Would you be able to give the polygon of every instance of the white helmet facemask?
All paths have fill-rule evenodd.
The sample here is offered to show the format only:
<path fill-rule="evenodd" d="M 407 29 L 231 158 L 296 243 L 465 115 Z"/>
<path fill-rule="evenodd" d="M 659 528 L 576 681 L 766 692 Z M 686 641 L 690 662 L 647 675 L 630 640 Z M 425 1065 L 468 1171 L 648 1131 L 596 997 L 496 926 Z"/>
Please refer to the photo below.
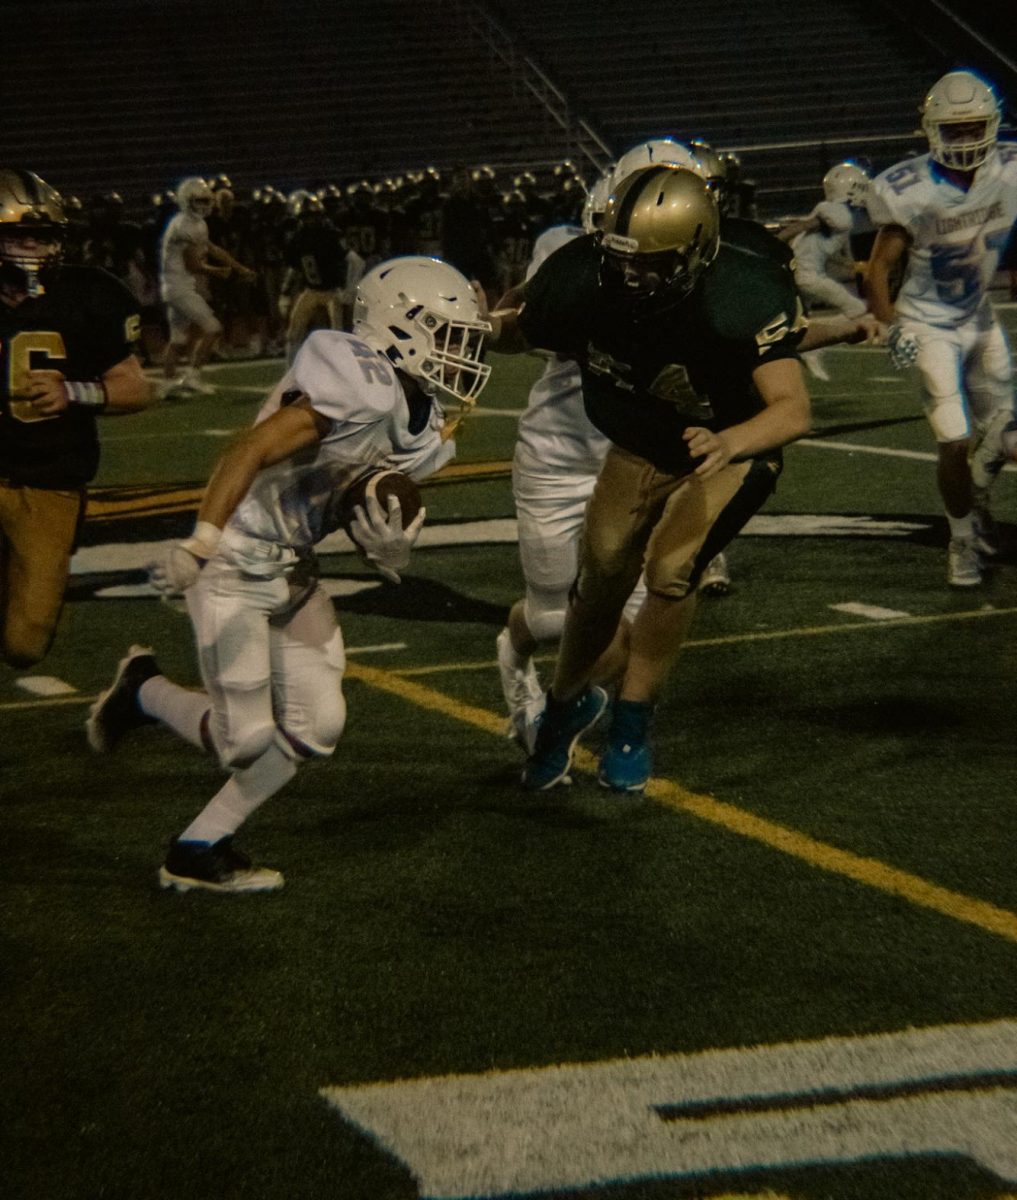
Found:
<path fill-rule="evenodd" d="M 188 177 L 179 184 L 175 196 L 177 204 L 181 211 L 202 218 L 206 217 L 210 214 L 214 204 L 213 192 L 207 181 L 199 177 Z"/>
<path fill-rule="evenodd" d="M 608 198 L 610 194 L 613 169 L 607 169 L 596 181 L 587 194 L 581 213 L 581 223 L 584 230 L 587 234 L 596 232 L 601 228 Z"/>
<path fill-rule="evenodd" d="M 353 332 L 388 359 L 394 367 L 416 378 L 427 393 L 445 393 L 467 406 L 473 406 L 488 380 L 491 368 L 482 361 L 485 335 L 491 331 L 491 325 L 481 318 L 478 301 L 468 280 L 448 263 L 422 256 L 406 256 L 379 264 L 359 282 L 355 299 Z"/>
<path fill-rule="evenodd" d="M 974 170 L 986 160 L 996 144 L 1000 118 L 999 103 L 992 88 L 973 72 L 961 70 L 948 73 L 933 85 L 924 102 L 922 126 L 928 140 L 932 159 L 943 166 L 960 170 Z"/>

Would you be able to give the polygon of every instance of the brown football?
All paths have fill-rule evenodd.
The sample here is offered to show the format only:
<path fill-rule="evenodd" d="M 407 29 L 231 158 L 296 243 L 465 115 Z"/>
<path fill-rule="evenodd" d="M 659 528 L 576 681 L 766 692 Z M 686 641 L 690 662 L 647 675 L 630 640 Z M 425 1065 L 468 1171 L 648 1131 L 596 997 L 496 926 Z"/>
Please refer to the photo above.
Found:
<path fill-rule="evenodd" d="M 355 515 L 355 510 L 358 506 L 366 509 L 367 498 L 373 494 L 380 503 L 383 512 L 387 512 L 389 497 L 395 495 L 401 506 L 404 529 L 416 517 L 422 506 L 420 488 L 407 474 L 392 468 L 380 468 L 361 477 L 348 487 L 341 501 L 341 519 L 343 527 L 352 540 L 356 542 L 350 527 Z"/>

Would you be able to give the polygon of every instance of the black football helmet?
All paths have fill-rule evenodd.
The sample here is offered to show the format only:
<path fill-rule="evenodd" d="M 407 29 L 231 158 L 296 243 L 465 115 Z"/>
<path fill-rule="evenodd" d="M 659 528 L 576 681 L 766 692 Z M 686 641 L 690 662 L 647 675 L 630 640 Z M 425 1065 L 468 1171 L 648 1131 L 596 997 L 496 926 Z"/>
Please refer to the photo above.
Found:
<path fill-rule="evenodd" d="M 62 260 L 67 222 L 62 201 L 57 191 L 32 172 L 23 169 L 0 167 L 0 275 L 6 283 L 33 296 L 41 295 L 44 290 L 44 273 L 54 271 Z"/>

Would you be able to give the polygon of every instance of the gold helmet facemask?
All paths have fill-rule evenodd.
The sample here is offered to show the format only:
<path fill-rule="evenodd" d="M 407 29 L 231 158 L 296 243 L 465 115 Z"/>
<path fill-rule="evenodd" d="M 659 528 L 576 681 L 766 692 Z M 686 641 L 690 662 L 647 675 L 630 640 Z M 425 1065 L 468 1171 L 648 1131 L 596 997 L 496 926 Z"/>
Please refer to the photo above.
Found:
<path fill-rule="evenodd" d="M 719 247 L 719 213 L 716 200 L 704 179 L 687 168 L 666 165 L 643 167 L 617 182 L 606 207 L 601 238 L 601 277 L 604 285 L 623 301 L 642 304 L 663 300 L 676 303 L 690 294 L 703 272 L 715 258 Z"/>
<path fill-rule="evenodd" d="M 63 240 L 66 221 L 60 196 L 53 188 L 32 172 L 11 168 L 0 168 L 0 273 L 13 287 L 34 297 L 44 293 L 42 273 L 59 266 L 63 253 Z"/>

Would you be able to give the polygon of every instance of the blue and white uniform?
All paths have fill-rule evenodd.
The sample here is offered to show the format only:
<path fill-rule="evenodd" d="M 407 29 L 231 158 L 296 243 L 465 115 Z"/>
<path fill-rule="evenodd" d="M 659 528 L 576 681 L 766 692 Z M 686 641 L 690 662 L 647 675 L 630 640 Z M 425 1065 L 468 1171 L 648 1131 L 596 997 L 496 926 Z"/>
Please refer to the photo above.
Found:
<path fill-rule="evenodd" d="M 192 247 L 201 261 L 205 260 L 208 254 L 209 236 L 207 224 L 203 218 L 182 210 L 168 222 L 160 243 L 160 295 L 165 305 L 171 340 L 178 344 L 185 344 L 191 325 L 199 326 L 203 334 L 211 336 L 222 332 L 222 327 L 208 303 L 208 285 L 205 275 L 195 275 L 186 265 L 186 254 Z"/>
<path fill-rule="evenodd" d="M 820 305 L 832 308 L 851 318 L 859 316 L 866 310 L 865 302 L 845 283 L 854 277 L 854 263 L 850 245 L 851 236 L 872 229 L 866 211 L 840 201 L 821 201 L 809 216 L 819 222 L 819 228 L 801 233 L 791 243 L 795 258 L 794 271 L 796 284 L 809 307 Z"/>
<path fill-rule="evenodd" d="M 227 523 L 217 552 L 185 595 L 196 634 L 202 677 L 212 703 L 210 733 L 225 767 L 244 762 L 279 729 L 305 753 L 328 755 L 334 748 L 344 724 L 345 708 L 341 687 L 345 664 L 343 641 L 331 600 L 319 585 L 313 547 L 339 526 L 339 504 L 346 488 L 372 466 L 396 467 L 420 481 L 454 457 L 454 441 L 442 441 L 443 412 L 435 401 L 414 425 L 402 384 L 387 360 L 351 333 L 321 330 L 311 334 L 257 416 L 260 423 L 293 397 L 306 395 L 315 411 L 328 419 L 329 427 L 321 441 L 259 473 Z"/>
<path fill-rule="evenodd" d="M 1011 356 L 1007 340 L 987 295 L 1017 215 L 1017 143 L 1001 142 L 977 170 L 967 191 L 953 182 L 928 154 L 899 163 L 874 179 L 867 202 L 871 219 L 878 226 L 892 225 L 904 228 L 911 237 L 905 276 L 895 305 L 900 328 L 916 337 L 919 347 L 916 363 L 921 375 L 924 409 L 938 441 L 946 442 L 964 439 L 975 430 L 983 430 L 999 411 L 1013 408 Z"/>

